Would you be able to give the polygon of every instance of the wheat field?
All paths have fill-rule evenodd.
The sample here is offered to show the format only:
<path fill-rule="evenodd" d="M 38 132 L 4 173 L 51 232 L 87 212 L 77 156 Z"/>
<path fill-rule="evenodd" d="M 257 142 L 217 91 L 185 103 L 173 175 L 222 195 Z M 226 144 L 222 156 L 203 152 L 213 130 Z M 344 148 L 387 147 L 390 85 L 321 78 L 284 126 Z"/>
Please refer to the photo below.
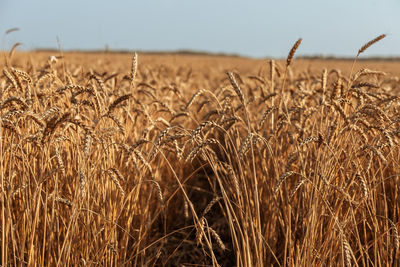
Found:
<path fill-rule="evenodd" d="M 400 103 L 399 62 L 360 61 L 361 54 L 384 36 L 362 46 L 353 61 L 296 59 L 294 55 L 301 39 L 293 47 L 286 60 L 255 60 L 237 57 L 186 55 L 37 52 L 4 51 L 1 58 L 0 94 L 1 266 L 399 266 Z"/>

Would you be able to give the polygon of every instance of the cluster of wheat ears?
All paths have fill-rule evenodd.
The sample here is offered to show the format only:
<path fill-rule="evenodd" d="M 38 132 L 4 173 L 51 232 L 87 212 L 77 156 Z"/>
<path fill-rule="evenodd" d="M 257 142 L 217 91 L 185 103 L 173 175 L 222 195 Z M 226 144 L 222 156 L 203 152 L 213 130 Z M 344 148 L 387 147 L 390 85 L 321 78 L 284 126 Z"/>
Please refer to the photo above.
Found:
<path fill-rule="evenodd" d="M 399 264 L 399 152 L 400 122 L 399 79 L 371 69 L 356 70 L 358 55 L 385 36 L 381 35 L 359 49 L 350 75 L 343 75 L 339 69 L 324 69 L 317 73 L 304 72 L 294 75 L 291 69 L 292 59 L 302 40 L 296 41 L 284 65 L 271 59 L 265 66 L 266 71 L 244 77 L 236 72 L 227 72 L 222 80 L 213 80 L 212 75 L 196 76 L 188 69 L 163 66 L 141 67 L 137 53 L 133 57 L 131 70 L 111 73 L 99 73 L 69 64 L 65 58 L 52 58 L 46 62 L 31 62 L 18 66 L 11 64 L 15 48 L 7 54 L 0 82 L 0 140 L 1 212 L 0 237 L 2 266 L 233 266 L 326 266 L 337 265 L 386 266 Z"/>

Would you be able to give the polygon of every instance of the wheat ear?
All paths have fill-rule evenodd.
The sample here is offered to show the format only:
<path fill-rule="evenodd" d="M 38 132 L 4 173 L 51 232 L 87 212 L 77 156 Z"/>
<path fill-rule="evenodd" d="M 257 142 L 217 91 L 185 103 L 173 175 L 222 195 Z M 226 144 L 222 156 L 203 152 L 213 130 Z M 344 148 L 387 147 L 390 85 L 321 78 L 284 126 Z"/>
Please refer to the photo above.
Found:
<path fill-rule="evenodd" d="M 296 51 L 300 45 L 302 41 L 302 38 L 299 38 L 293 46 L 290 51 L 288 55 L 286 63 L 286 67 L 288 67 L 291 63 L 293 58 Z"/>
<path fill-rule="evenodd" d="M 374 44 L 386 37 L 386 34 L 382 34 L 377 37 L 371 40 L 365 44 L 360 48 L 358 52 L 357 57 L 367 49 Z"/>
<path fill-rule="evenodd" d="M 137 74 L 138 60 L 138 56 L 136 52 L 135 52 L 132 60 L 131 71 L 130 77 L 131 79 L 131 88 L 134 88 L 135 84 L 135 79 Z"/>
<path fill-rule="evenodd" d="M 302 38 L 299 38 L 293 46 L 290 51 L 287 58 L 286 62 L 286 66 L 284 75 L 282 84 L 281 91 L 283 91 L 285 85 L 286 77 L 287 79 L 288 68 L 291 63 L 293 58 L 296 51 L 300 45 L 302 41 Z"/>
<path fill-rule="evenodd" d="M 352 87 L 350 86 L 352 82 L 351 77 L 356 62 L 360 54 L 366 51 L 369 47 L 386 37 L 386 34 L 382 34 L 377 37 L 371 40 L 365 44 L 359 49 L 357 54 L 353 62 L 352 67 L 350 72 L 349 81 L 349 88 Z"/>

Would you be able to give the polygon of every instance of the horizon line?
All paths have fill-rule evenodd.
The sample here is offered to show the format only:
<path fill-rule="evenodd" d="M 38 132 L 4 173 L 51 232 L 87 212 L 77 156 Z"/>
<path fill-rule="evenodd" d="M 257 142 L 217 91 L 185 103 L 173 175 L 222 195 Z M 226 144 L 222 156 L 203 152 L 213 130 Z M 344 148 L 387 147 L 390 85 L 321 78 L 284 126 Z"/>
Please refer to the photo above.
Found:
<path fill-rule="evenodd" d="M 212 52 L 193 49 L 185 49 L 163 50 L 119 49 L 107 49 L 109 48 L 101 49 L 65 49 L 51 48 L 44 48 L 24 49 L 18 49 L 17 52 L 47 52 L 70 53 L 92 53 L 127 54 L 131 53 L 165 55 L 171 54 L 172 55 L 204 56 L 229 57 L 243 58 L 254 59 L 268 59 L 285 60 L 287 57 L 276 57 L 267 55 L 258 57 L 254 56 L 244 55 L 240 53 L 216 52 Z M 354 60 L 356 56 L 343 56 L 330 54 L 326 55 L 322 54 L 299 54 L 294 57 L 298 59 L 318 60 L 316 59 L 327 60 Z M 365 60 L 400 61 L 400 55 L 390 56 L 372 55 L 370 56 L 364 56 L 357 59 L 362 61 Z M 0 50 L 2 52 L 7 52 L 10 50 Z"/>

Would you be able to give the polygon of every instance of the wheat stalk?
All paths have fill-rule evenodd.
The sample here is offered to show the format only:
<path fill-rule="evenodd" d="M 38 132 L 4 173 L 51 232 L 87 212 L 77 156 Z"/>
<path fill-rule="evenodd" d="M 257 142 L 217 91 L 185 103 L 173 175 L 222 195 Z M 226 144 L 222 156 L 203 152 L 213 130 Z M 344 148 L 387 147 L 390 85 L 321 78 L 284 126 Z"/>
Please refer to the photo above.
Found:
<path fill-rule="evenodd" d="M 6 66 L 10 66 L 11 65 L 10 62 L 11 61 L 17 47 L 21 45 L 23 43 L 18 42 L 16 43 L 15 43 L 11 49 L 7 58 L 6 59 Z M 7 34 L 10 33 L 10 30 L 8 33 L 6 31 L 6 35 Z M 18 30 L 20 29 L 16 28 L 14 29 L 18 29 Z M 12 30 L 11 33 L 12 31 L 13 32 Z"/>
<path fill-rule="evenodd" d="M 213 198 L 212 201 L 209 202 L 209 203 L 204 210 L 202 214 L 202 217 L 206 217 L 205 216 L 211 209 L 221 198 L 222 197 L 217 196 Z"/>
<path fill-rule="evenodd" d="M 191 105 L 197 97 L 198 97 L 206 91 L 202 89 L 201 89 L 197 91 L 192 95 L 192 96 L 186 105 L 185 110 L 187 110 Z"/>
<path fill-rule="evenodd" d="M 204 230 L 206 223 L 206 219 L 203 217 L 201 217 L 198 224 L 196 226 L 196 241 L 197 245 L 201 245 L 202 244 L 202 240 L 204 235 Z"/>
<path fill-rule="evenodd" d="M 112 169 L 106 170 L 106 172 L 109 176 L 113 182 L 116 186 L 118 190 L 121 194 L 123 197 L 125 194 L 125 192 L 120 183 L 120 182 L 116 176 L 116 169 L 114 168 L 110 168 Z"/>
<path fill-rule="evenodd" d="M 111 104 L 108 108 L 108 112 L 106 113 L 110 114 L 118 105 L 127 100 L 133 95 L 131 94 L 127 94 L 119 97 L 111 103 Z"/>
<path fill-rule="evenodd" d="M 131 71 L 130 75 L 131 83 L 131 88 L 134 88 L 135 86 L 135 81 L 137 73 L 138 63 L 138 56 L 136 52 L 135 52 L 132 59 Z"/>
<path fill-rule="evenodd" d="M 69 200 L 65 198 L 55 197 L 57 198 L 54 198 L 55 201 L 63 204 L 69 206 L 67 207 L 72 207 L 72 202 Z"/>
<path fill-rule="evenodd" d="M 157 196 L 163 206 L 164 206 L 164 200 L 161 188 L 158 182 L 153 179 L 152 181 L 151 179 L 151 181 L 156 188 L 157 194 Z"/>
<path fill-rule="evenodd" d="M 346 266 L 351 267 L 352 265 L 352 255 L 351 257 L 352 252 L 351 247 L 346 238 L 344 234 L 342 233 L 341 232 L 341 237 L 343 249 L 345 257 L 345 262 Z"/>
<path fill-rule="evenodd" d="M 235 77 L 233 73 L 231 72 L 227 72 L 228 77 L 231 84 L 235 92 L 239 98 L 239 99 L 243 106 L 245 106 L 245 101 L 243 93 L 238 83 L 237 82 Z"/>
<path fill-rule="evenodd" d="M 269 108 L 262 114 L 259 124 L 259 128 L 261 128 L 263 125 L 269 114 L 274 111 L 277 110 L 277 107 L 274 106 Z"/>
<path fill-rule="evenodd" d="M 220 249 L 225 250 L 226 250 L 226 247 L 219 236 L 216 232 L 215 230 L 210 227 L 207 227 L 208 231 L 210 231 L 212 236 L 214 237 L 217 242 L 217 243 L 220 248 Z"/>
<path fill-rule="evenodd" d="M 364 177 L 359 174 L 356 174 L 356 178 L 357 178 L 361 186 L 362 191 L 363 195 L 363 196 L 366 200 L 368 197 L 369 192 L 366 181 L 365 181 Z"/>
<path fill-rule="evenodd" d="M 215 139 L 211 138 L 205 140 L 199 145 L 190 151 L 188 155 L 187 156 L 185 161 L 191 161 L 199 154 L 202 149 L 211 144 L 216 144 L 220 143 Z"/>
<path fill-rule="evenodd" d="M 293 198 L 293 197 L 295 194 L 304 183 L 306 181 L 305 179 L 301 179 L 295 186 L 292 190 L 290 194 L 290 197 L 288 198 Z"/>
<path fill-rule="evenodd" d="M 357 57 L 371 46 L 381 40 L 386 37 L 386 34 L 382 34 L 377 37 L 371 40 L 365 44 L 358 50 Z"/>
<path fill-rule="evenodd" d="M 367 49 L 374 44 L 379 41 L 386 37 L 386 34 L 382 34 L 377 37 L 373 39 L 365 44 L 359 49 L 357 54 L 353 62 L 350 73 L 349 78 L 349 82 L 348 86 L 350 89 L 352 81 L 357 80 L 355 79 L 351 79 L 354 67 L 356 62 L 358 58 L 361 53 L 365 52 L 366 48 Z"/>
<path fill-rule="evenodd" d="M 80 191 L 80 195 L 82 198 L 85 193 L 86 181 L 86 179 L 83 173 L 81 171 L 79 175 Z"/>
<path fill-rule="evenodd" d="M 391 228 L 393 232 L 393 237 L 394 247 L 395 251 L 399 251 L 400 243 L 400 239 L 398 231 L 396 226 L 392 220 L 388 219 L 389 223 L 390 221 Z"/>
<path fill-rule="evenodd" d="M 284 173 L 283 173 L 278 180 L 275 186 L 273 191 L 274 191 L 275 195 L 277 193 L 279 189 L 281 184 L 282 184 L 285 179 L 295 174 L 295 172 L 293 171 L 289 171 Z"/>
<path fill-rule="evenodd" d="M 295 43 L 291 49 L 288 55 L 286 62 L 286 67 L 288 67 L 291 63 L 295 53 L 300 45 L 302 41 L 302 38 L 299 38 Z"/>
<path fill-rule="evenodd" d="M 270 60 L 270 82 L 271 92 L 274 92 L 275 86 L 274 87 L 275 71 L 275 62 L 274 60 Z"/>
<path fill-rule="evenodd" d="M 65 167 L 61 156 L 59 152 L 59 148 L 56 148 L 55 153 L 57 160 L 57 161 L 59 168 L 64 176 L 65 176 Z"/>

